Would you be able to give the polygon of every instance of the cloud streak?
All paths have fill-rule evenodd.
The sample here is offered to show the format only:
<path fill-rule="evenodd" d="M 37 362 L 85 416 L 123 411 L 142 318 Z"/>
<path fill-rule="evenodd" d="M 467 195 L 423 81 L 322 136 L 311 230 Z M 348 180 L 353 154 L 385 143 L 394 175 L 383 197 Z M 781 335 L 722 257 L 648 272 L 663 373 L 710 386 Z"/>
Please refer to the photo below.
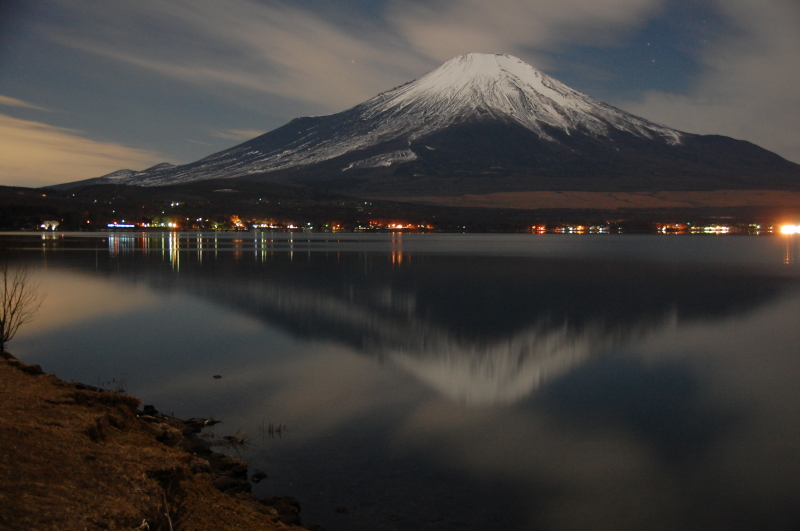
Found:
<path fill-rule="evenodd" d="M 508 52 L 524 56 L 530 54 L 532 50 L 548 50 L 563 44 L 608 44 L 615 41 L 621 34 L 652 17 L 659 11 L 663 0 L 604 0 L 592 2 L 581 0 L 499 0 L 489 3 L 479 0 L 454 0 L 441 2 L 422 2 L 418 0 L 398 0 L 393 4 L 388 16 L 392 24 L 417 51 L 437 61 L 444 61 L 456 55 L 473 51 L 504 53 Z M 537 67 L 545 67 L 540 56 Z"/>
<path fill-rule="evenodd" d="M 212 146 L 212 144 L 196 140 L 191 139 L 187 139 L 187 142 L 194 143 L 207 146 Z"/>
<path fill-rule="evenodd" d="M 47 108 L 35 105 L 25 101 L 18 99 L 1 95 L 0 96 L 0 105 L 30 109 L 50 112 Z"/>
<path fill-rule="evenodd" d="M 1 184 L 9 186 L 43 186 L 103 175 L 122 168 L 143 169 L 164 160 L 163 156 L 153 152 L 126 147 L 115 143 L 94 141 L 83 137 L 79 131 L 57 127 L 34 121 L 23 120 L 0 114 L 0 168 Z"/>
<path fill-rule="evenodd" d="M 241 98 L 243 93 L 261 92 L 299 101 L 332 112 L 357 103 L 424 71 L 428 65 L 410 53 L 396 53 L 404 46 L 376 23 L 363 19 L 352 20 L 353 27 L 345 28 L 303 9 L 280 4 L 266 5 L 249 0 L 232 0 L 222 4 L 209 0 L 162 2 L 144 0 L 140 2 L 108 4 L 101 8 L 87 2 L 73 1 L 61 3 L 65 11 L 86 13 L 80 31 L 55 25 L 41 26 L 43 34 L 66 46 L 158 73 L 209 91 L 224 92 L 231 98 Z"/>
<path fill-rule="evenodd" d="M 228 140 L 232 140 L 242 142 L 252 139 L 265 133 L 266 131 L 254 129 L 214 129 L 209 130 L 209 134 L 214 137 Z"/>
<path fill-rule="evenodd" d="M 263 4 L 250 0 L 230 0 L 223 5 L 209 0 L 178 0 L 168 3 L 145 0 L 134 3 L 112 3 L 99 8 L 81 0 L 61 1 L 64 11 L 80 12 L 80 30 L 45 24 L 41 33 L 63 45 L 149 71 L 236 99 L 247 93 L 265 93 L 305 103 L 326 112 L 337 112 L 414 78 L 458 54 L 474 51 L 515 53 L 544 67 L 544 57 L 535 53 L 569 43 L 605 44 L 656 14 L 664 0 L 600 0 L 589 3 L 579 0 L 554 1 L 500 0 L 490 6 L 477 0 L 456 0 L 424 3 L 413 0 L 391 0 L 378 21 L 353 12 L 346 22 L 328 15 L 280 3 Z"/>

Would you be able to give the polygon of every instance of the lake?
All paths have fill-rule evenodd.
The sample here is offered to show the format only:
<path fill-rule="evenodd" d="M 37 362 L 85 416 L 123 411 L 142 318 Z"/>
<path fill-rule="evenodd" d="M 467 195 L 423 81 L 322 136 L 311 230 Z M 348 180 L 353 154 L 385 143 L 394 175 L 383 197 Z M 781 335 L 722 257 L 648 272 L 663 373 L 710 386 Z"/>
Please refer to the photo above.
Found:
<path fill-rule="evenodd" d="M 270 476 L 253 488 L 258 496 L 292 495 L 300 499 L 303 520 L 335 530 L 627 530 L 787 530 L 800 528 L 800 246 L 797 236 L 758 236 L 395 234 L 246 233 L 5 233 L 0 240 L 12 262 L 28 262 L 47 297 L 37 320 L 23 327 L 8 347 L 16 356 L 62 378 L 129 392 L 169 415 L 222 419 L 213 436 L 246 434 L 252 443 L 240 456 Z"/>

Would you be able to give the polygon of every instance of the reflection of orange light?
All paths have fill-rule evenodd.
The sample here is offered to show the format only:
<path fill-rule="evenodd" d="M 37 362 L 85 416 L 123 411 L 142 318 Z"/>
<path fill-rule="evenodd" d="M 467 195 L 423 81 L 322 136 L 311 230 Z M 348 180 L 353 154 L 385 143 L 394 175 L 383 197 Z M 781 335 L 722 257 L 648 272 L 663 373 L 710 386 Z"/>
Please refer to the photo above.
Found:
<path fill-rule="evenodd" d="M 392 248 L 391 259 L 393 264 L 403 264 L 403 253 L 402 248 L 403 240 L 403 236 L 402 232 L 392 233 L 391 244 L 392 242 Z M 390 229 L 393 225 L 389 225 Z"/>

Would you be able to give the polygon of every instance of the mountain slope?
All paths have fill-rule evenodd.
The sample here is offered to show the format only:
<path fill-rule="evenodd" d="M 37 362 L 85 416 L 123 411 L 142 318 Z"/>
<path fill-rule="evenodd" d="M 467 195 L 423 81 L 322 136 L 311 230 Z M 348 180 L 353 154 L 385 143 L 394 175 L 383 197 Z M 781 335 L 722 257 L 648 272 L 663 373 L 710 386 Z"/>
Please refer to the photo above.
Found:
<path fill-rule="evenodd" d="M 349 110 L 329 116 L 299 118 L 274 131 L 191 164 L 179 166 L 161 165 L 139 172 L 120 171 L 91 181 L 154 186 L 205 179 L 241 177 L 372 195 L 424 195 L 532 190 L 579 190 L 612 191 L 743 189 L 763 188 L 800 189 L 800 167 L 750 143 L 717 136 L 701 136 L 680 132 L 619 110 L 572 89 L 510 55 L 470 54 L 455 58 L 418 79 L 381 94 Z"/>

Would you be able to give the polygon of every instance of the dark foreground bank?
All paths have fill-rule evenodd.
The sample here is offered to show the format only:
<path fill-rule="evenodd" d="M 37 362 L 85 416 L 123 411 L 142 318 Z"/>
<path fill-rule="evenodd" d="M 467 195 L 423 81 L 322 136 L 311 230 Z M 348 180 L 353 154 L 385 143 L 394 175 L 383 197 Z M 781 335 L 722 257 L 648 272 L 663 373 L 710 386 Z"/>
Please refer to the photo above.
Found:
<path fill-rule="evenodd" d="M 181 420 L 159 414 L 151 408 L 139 410 L 139 399 L 80 384 L 63 382 L 52 375 L 44 374 L 38 365 L 26 365 L 5 352 L 0 357 L 0 527 L 4 530 L 181 530 L 323 530 L 318 526 L 304 526 L 299 519 L 299 507 L 293 498 L 258 499 L 250 494 L 247 465 L 243 461 L 211 450 L 210 443 L 198 435 L 206 422 L 201 419 Z"/>

